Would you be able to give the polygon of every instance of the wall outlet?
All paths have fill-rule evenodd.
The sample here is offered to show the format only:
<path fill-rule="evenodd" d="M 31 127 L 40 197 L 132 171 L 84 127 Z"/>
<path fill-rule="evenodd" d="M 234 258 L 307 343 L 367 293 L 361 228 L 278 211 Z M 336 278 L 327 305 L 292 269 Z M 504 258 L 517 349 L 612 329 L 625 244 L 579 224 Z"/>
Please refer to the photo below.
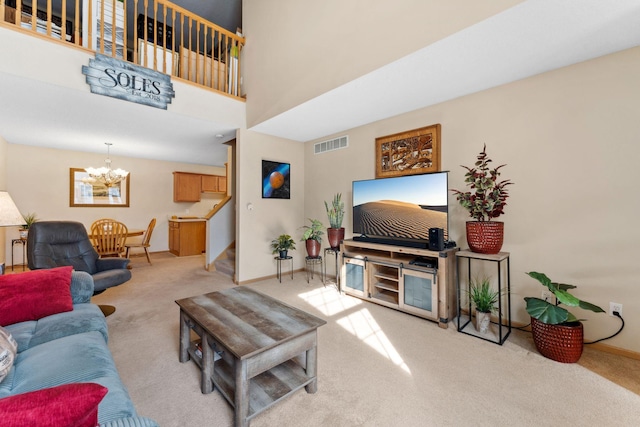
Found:
<path fill-rule="evenodd" d="M 610 307 L 609 314 L 610 316 L 614 316 L 614 311 L 617 312 L 621 317 L 622 315 L 622 304 L 613 302 L 610 302 Z"/>
<path fill-rule="evenodd" d="M 553 295 L 551 291 L 547 290 L 543 290 L 541 295 L 541 299 L 550 303 L 552 303 L 552 297 Z"/>

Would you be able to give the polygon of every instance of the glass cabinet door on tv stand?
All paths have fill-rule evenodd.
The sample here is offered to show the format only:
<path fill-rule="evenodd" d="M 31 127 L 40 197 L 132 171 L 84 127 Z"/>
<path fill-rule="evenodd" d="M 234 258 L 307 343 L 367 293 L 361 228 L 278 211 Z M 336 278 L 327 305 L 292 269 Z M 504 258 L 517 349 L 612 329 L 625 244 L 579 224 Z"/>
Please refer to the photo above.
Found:
<path fill-rule="evenodd" d="M 401 269 L 401 295 L 400 308 L 407 312 L 429 318 L 433 320 L 438 320 L 438 296 L 437 269 L 423 268 L 409 268 L 404 265 Z"/>
<path fill-rule="evenodd" d="M 340 280 L 341 287 L 345 287 L 349 293 L 357 296 L 364 297 L 366 296 L 366 283 L 365 278 L 366 268 L 366 261 L 365 259 L 346 256 L 343 256 L 343 261 L 344 265 L 342 269 L 342 276 Z"/>

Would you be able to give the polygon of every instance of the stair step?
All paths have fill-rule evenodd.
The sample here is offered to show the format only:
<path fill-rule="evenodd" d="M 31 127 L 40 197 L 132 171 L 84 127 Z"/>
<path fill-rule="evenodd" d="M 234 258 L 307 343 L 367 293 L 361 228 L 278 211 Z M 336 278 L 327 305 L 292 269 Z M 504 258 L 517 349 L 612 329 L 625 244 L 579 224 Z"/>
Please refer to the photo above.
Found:
<path fill-rule="evenodd" d="M 235 274 L 235 259 L 222 259 L 214 261 L 214 264 L 216 271 L 229 276 L 233 278 Z"/>

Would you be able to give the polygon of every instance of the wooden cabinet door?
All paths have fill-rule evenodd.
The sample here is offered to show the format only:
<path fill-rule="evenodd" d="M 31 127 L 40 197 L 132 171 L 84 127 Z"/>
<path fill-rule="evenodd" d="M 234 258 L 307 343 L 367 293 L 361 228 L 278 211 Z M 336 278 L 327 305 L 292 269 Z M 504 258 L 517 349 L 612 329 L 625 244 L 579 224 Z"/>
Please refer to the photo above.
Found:
<path fill-rule="evenodd" d="M 179 256 L 180 240 L 180 232 L 179 223 L 171 221 L 169 221 L 169 251 L 173 254 Z"/>
<path fill-rule="evenodd" d="M 201 175 L 197 174 L 177 172 L 174 172 L 174 202 L 198 202 L 202 199 L 200 197 L 201 189 Z"/>
<path fill-rule="evenodd" d="M 202 175 L 202 192 L 226 193 L 226 177 L 222 176 L 212 175 Z"/>
<path fill-rule="evenodd" d="M 202 192 L 218 192 L 218 178 L 220 177 L 213 175 L 203 175 L 201 176 L 202 182 L 201 181 L 202 188 Z"/>

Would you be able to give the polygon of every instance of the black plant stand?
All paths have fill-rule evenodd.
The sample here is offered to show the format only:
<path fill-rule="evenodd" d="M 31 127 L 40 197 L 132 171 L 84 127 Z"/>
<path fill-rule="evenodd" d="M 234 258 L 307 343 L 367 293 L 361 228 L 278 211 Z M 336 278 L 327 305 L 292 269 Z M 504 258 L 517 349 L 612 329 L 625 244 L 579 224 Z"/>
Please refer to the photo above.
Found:
<path fill-rule="evenodd" d="M 511 317 L 510 276 L 510 255 L 507 251 L 496 254 L 484 254 L 473 252 L 469 250 L 462 250 L 455 253 L 458 259 L 457 266 L 458 271 L 457 278 L 457 331 L 465 333 L 497 344 L 502 345 L 512 331 Z M 491 261 L 497 265 L 497 284 L 500 295 L 498 302 L 497 322 L 492 321 L 490 326 L 493 330 L 484 334 L 477 332 L 472 322 L 472 305 L 468 295 L 472 274 L 472 266 Z M 462 280 L 461 268 L 466 264 L 467 270 L 466 282 L 464 291 L 461 286 Z M 467 295 L 466 302 L 463 307 L 463 292 Z M 467 259 L 467 264 L 461 261 Z M 464 307 L 467 313 L 462 313 Z"/>

